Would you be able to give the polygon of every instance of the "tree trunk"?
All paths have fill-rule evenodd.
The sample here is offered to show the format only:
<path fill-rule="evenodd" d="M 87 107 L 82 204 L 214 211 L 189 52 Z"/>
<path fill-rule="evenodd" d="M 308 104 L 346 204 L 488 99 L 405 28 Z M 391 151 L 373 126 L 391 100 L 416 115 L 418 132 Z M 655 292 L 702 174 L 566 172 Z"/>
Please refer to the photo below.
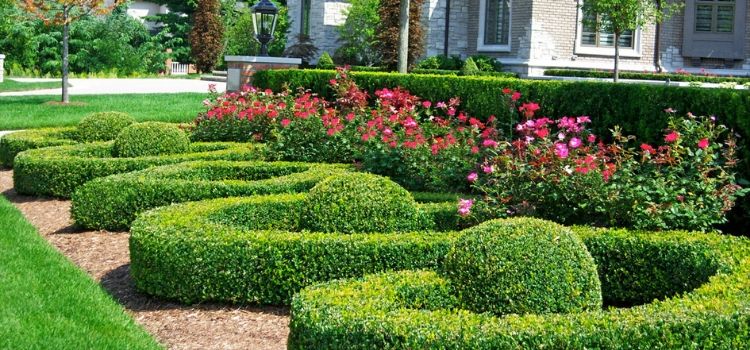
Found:
<path fill-rule="evenodd" d="M 64 6 L 63 13 L 63 18 L 64 22 L 63 26 L 62 51 L 62 103 L 66 104 L 69 103 L 68 84 L 69 64 L 69 60 L 68 56 L 69 52 L 69 29 L 70 25 L 68 21 L 69 13 L 69 8 Z"/>
<path fill-rule="evenodd" d="M 614 45 L 615 49 L 614 68 L 614 82 L 617 83 L 619 79 L 619 39 L 620 37 L 619 33 L 615 31 Z"/>
<path fill-rule="evenodd" d="M 409 26 L 409 12 L 410 0 L 401 0 L 400 5 L 400 15 L 399 38 L 398 65 L 398 73 L 407 73 L 408 63 Z"/>

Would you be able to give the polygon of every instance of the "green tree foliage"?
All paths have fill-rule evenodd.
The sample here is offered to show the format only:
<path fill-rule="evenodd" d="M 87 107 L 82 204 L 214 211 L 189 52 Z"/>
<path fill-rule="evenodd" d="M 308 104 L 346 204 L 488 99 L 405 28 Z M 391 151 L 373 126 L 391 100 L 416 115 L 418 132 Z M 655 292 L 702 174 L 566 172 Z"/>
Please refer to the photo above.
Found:
<path fill-rule="evenodd" d="M 225 55 L 257 55 L 259 51 L 260 45 L 254 38 L 254 32 L 251 13 L 248 8 L 240 11 L 233 11 L 237 17 L 231 22 L 226 25 L 226 42 Z M 271 1 L 276 5 L 279 10 L 277 21 L 276 30 L 274 33 L 274 40 L 270 42 L 268 47 L 270 56 L 283 56 L 286 45 L 286 35 L 289 30 L 288 8 L 277 1 Z"/>
<path fill-rule="evenodd" d="M 398 59 L 399 34 L 400 0 L 381 0 L 378 12 L 381 19 L 380 24 L 377 29 L 377 38 L 379 42 L 379 50 L 382 57 L 382 63 L 391 67 L 395 67 Z M 408 58 L 409 66 L 412 66 L 416 61 L 424 52 L 424 29 L 421 22 L 421 11 L 423 0 L 411 0 L 410 5 Z"/>
<path fill-rule="evenodd" d="M 378 64 L 380 60 L 380 55 L 376 47 L 377 41 L 376 30 L 380 22 L 380 17 L 378 13 L 379 0 L 351 0 L 351 6 L 343 12 L 347 16 L 344 24 L 338 28 L 340 47 L 336 50 L 335 55 L 337 62 L 346 64 L 370 66 Z"/>
<path fill-rule="evenodd" d="M 191 54 L 199 71 L 204 72 L 210 72 L 215 66 L 223 50 L 224 28 L 220 18 L 220 5 L 218 0 L 200 0 L 197 10 L 194 17 L 194 22 L 190 36 Z"/>

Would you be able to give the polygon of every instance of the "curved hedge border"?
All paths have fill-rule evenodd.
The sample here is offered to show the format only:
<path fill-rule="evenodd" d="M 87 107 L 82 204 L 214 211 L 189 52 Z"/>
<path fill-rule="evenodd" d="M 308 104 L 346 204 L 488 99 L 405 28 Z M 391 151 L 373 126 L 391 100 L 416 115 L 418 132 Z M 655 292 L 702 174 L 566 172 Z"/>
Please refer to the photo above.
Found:
<path fill-rule="evenodd" d="M 88 182 L 77 189 L 73 195 L 71 212 L 76 224 L 89 229 L 127 230 L 138 213 L 168 204 L 217 198 L 284 193 L 297 193 L 309 190 L 319 182 L 332 175 L 350 170 L 351 166 L 307 163 L 275 162 L 196 161 L 151 168 L 139 171 L 100 178 Z"/>
<path fill-rule="evenodd" d="M 264 159 L 264 148 L 258 145 L 231 143 L 195 143 L 191 145 L 191 153 L 132 158 L 120 158 L 112 157 L 112 142 L 93 143 L 28 150 L 17 155 L 14 164 L 14 186 L 18 194 L 69 198 L 76 188 L 93 179 L 110 175 L 134 171 L 156 166 L 198 160 L 230 160 L 235 161 Z"/>
<path fill-rule="evenodd" d="M 46 147 L 78 144 L 76 139 L 77 131 L 76 127 L 65 127 L 63 128 L 50 128 L 26 130 L 12 133 L 0 137 L 0 167 L 9 168 L 13 167 L 15 156 L 19 153 L 31 149 Z"/>
<path fill-rule="evenodd" d="M 599 230 L 576 228 L 600 266 L 604 293 L 610 288 L 610 296 L 618 294 L 618 288 L 629 289 L 628 281 L 617 287 L 617 268 L 624 267 L 637 279 L 648 282 L 649 274 L 637 276 L 637 266 L 657 265 L 659 261 L 644 261 L 658 254 L 663 262 L 686 261 L 692 271 L 678 271 L 680 264 L 660 267 L 661 282 L 670 280 L 670 273 L 685 273 L 711 276 L 709 282 L 690 292 L 682 285 L 679 296 L 632 308 L 567 314 L 509 316 L 499 317 L 455 309 L 458 304 L 450 283 L 435 272 L 425 271 L 406 271 L 373 275 L 352 281 L 335 281 L 301 290 L 293 299 L 289 349 L 348 349 L 395 348 L 412 349 L 435 348 L 460 349 L 595 348 L 618 349 L 665 348 L 744 348 L 750 341 L 750 240 L 722 235 L 678 232 L 649 234 L 614 230 Z M 642 249 L 650 246 L 661 246 L 665 249 Z M 627 257 L 626 261 L 612 261 L 616 257 Z M 690 277 L 678 277 L 690 281 Z"/>
<path fill-rule="evenodd" d="M 132 225 L 130 242 L 131 272 L 137 288 L 145 293 L 189 303 L 204 301 L 225 301 L 241 303 L 288 304 L 296 291 L 314 283 L 384 271 L 438 267 L 458 234 L 454 232 L 431 232 L 352 234 L 318 233 L 300 230 L 300 216 L 305 194 L 286 194 L 237 198 L 229 198 L 185 203 L 156 209 L 140 215 Z"/>

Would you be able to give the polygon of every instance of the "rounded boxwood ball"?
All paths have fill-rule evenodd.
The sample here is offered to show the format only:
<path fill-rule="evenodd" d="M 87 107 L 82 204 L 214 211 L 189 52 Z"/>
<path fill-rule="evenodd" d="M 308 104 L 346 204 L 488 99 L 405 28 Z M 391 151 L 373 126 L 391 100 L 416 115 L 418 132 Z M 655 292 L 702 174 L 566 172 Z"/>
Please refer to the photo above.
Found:
<path fill-rule="evenodd" d="M 602 309 L 602 295 L 595 262 L 580 238 L 567 228 L 555 223 L 535 218 L 513 218 L 492 220 L 465 230 L 447 257 L 443 272 L 455 288 L 463 308 L 476 312 L 490 312 L 497 315 L 536 313 L 566 313 Z"/>
<path fill-rule="evenodd" d="M 107 141 L 114 140 L 119 133 L 126 127 L 136 122 L 135 119 L 128 114 L 120 112 L 98 112 L 87 115 L 77 124 L 77 138 L 79 142 L 86 142 Z"/>
<path fill-rule="evenodd" d="M 186 134 L 175 125 L 173 124 L 158 122 L 147 122 L 130 125 L 122 130 L 115 140 L 113 151 L 114 155 L 118 157 L 134 157 L 151 156 L 167 154 L 184 153 L 189 150 L 189 140 Z"/>
<path fill-rule="evenodd" d="M 411 194 L 399 185 L 385 177 L 363 173 L 352 173 L 333 176 L 317 184 L 308 194 L 302 215 L 302 227 L 317 232 L 358 233 L 391 232 L 400 232 L 417 230 L 425 226 L 422 222 L 423 218 Z"/>

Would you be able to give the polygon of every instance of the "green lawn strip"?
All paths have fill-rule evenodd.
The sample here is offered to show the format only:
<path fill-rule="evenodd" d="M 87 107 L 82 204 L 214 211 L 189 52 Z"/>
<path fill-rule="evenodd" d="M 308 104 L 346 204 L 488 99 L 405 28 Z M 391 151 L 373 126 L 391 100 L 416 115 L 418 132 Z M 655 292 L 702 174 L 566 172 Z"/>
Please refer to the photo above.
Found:
<path fill-rule="evenodd" d="M 88 276 L 47 243 L 13 205 L 0 195 L 0 287 L 0 348 L 5 349 L 159 349 L 157 342 L 128 316 L 123 309 Z"/>
<path fill-rule="evenodd" d="M 61 83 L 56 81 L 48 82 L 21 82 L 9 79 L 6 78 L 3 82 L 0 82 L 0 92 L 25 91 L 45 89 L 50 89 L 59 88 L 61 85 Z"/>
<path fill-rule="evenodd" d="M 93 112 L 113 111 L 126 112 L 139 121 L 191 122 L 203 108 L 202 101 L 207 97 L 207 93 L 177 93 L 173 94 L 133 94 L 111 95 L 93 95 L 71 96 L 71 105 L 48 104 L 59 100 L 60 96 L 38 96 L 0 97 L 0 130 L 8 130 L 75 125 L 85 116 Z"/>

